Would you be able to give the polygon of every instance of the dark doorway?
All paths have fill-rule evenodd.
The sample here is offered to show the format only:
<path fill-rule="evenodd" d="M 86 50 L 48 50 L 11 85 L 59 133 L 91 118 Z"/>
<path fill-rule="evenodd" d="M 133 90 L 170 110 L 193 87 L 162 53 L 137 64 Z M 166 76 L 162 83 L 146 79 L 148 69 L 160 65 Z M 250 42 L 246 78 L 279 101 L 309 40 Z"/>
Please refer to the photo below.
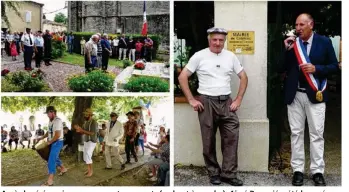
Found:
<path fill-rule="evenodd" d="M 175 33 L 179 39 L 186 39 L 186 45 L 191 47 L 190 56 L 196 52 L 209 46 L 206 40 L 207 34 L 206 30 L 214 26 L 214 1 L 203 1 L 205 2 L 196 1 L 192 2 L 188 1 L 174 1 L 174 27 Z"/>
<path fill-rule="evenodd" d="M 204 2 L 196 1 L 192 2 L 188 1 L 174 1 L 174 27 L 175 33 L 178 39 L 185 39 L 187 50 L 187 52 L 181 49 L 179 50 L 182 59 L 177 63 L 175 63 L 174 80 L 175 89 L 174 92 L 176 96 L 184 96 L 179 86 L 178 78 L 179 74 L 183 67 L 187 64 L 187 60 L 196 52 L 200 50 L 208 47 L 207 34 L 207 29 L 208 29 L 214 26 L 214 1 L 202 1 Z M 189 85 L 191 90 L 194 95 L 197 95 L 198 81 L 195 73 L 189 78 Z M 184 60 L 182 55 L 186 55 Z"/>

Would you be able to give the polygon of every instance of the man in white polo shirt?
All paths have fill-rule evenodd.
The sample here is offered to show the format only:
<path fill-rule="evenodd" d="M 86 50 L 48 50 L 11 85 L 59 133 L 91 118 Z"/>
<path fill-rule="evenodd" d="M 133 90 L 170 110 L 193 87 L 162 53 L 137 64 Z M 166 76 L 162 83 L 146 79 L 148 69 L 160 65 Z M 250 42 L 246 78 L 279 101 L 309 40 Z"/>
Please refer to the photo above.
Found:
<path fill-rule="evenodd" d="M 190 104 L 198 114 L 201 129 L 203 148 L 203 154 L 206 167 L 209 173 L 211 183 L 218 186 L 222 181 L 235 186 L 240 186 L 244 183 L 237 178 L 237 150 L 239 134 L 239 121 L 236 112 L 239 108 L 243 98 L 247 86 L 248 80 L 247 76 L 242 66 L 236 56 L 231 52 L 223 49 L 227 33 L 226 29 L 216 28 L 212 28 L 208 30 L 208 37 L 209 47 L 195 53 L 190 59 L 188 63 L 181 73 L 179 77 L 180 86 Z M 223 164 L 221 169 L 217 161 L 216 152 L 216 137 L 217 127 L 219 127 L 222 141 Z M 198 93 L 201 95 L 197 98 L 194 98 L 189 88 L 188 79 L 195 71 L 198 77 L 199 83 Z M 231 77 L 235 73 L 240 79 L 240 84 L 238 93 L 234 100 L 230 97 L 231 93 Z"/>
<path fill-rule="evenodd" d="M 26 28 L 26 33 L 23 34 L 21 39 L 22 45 L 22 50 L 24 54 L 24 58 L 25 70 L 32 70 L 31 63 L 34 51 L 33 47 L 34 45 L 34 37 L 31 33 L 31 29 L 30 28 Z"/>

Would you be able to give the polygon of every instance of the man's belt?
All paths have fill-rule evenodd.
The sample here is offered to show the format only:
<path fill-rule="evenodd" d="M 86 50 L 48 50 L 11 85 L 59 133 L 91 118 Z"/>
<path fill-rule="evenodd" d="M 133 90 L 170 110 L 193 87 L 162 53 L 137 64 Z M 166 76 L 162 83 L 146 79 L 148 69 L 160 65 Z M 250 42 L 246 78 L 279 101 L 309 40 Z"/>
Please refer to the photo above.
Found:
<path fill-rule="evenodd" d="M 224 95 L 216 96 L 202 95 L 203 97 L 214 100 L 224 101 L 229 99 L 230 97 L 230 95 Z"/>
<path fill-rule="evenodd" d="M 304 89 L 299 89 L 298 87 L 297 91 L 300 92 L 306 93 L 306 90 Z"/>

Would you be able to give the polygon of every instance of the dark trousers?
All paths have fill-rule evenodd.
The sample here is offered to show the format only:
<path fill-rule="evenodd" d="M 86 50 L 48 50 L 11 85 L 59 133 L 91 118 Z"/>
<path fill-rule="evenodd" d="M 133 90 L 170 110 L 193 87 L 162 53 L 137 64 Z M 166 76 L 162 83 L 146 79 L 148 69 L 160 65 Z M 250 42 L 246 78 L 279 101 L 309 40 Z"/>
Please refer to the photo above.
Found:
<path fill-rule="evenodd" d="M 108 64 L 110 53 L 107 51 L 103 50 L 102 55 L 102 70 L 107 70 L 108 66 Z"/>
<path fill-rule="evenodd" d="M 43 47 L 37 47 L 37 52 L 35 56 L 36 62 L 36 67 L 39 68 L 43 57 Z"/>
<path fill-rule="evenodd" d="M 118 47 L 117 46 L 113 46 L 112 53 L 112 57 L 118 58 Z"/>
<path fill-rule="evenodd" d="M 165 163 L 161 163 L 159 166 L 158 171 L 158 181 L 161 186 L 165 186 L 165 183 L 167 175 L 169 172 L 169 163 L 167 162 L 163 162 Z"/>
<path fill-rule="evenodd" d="M 32 68 L 31 65 L 32 58 L 34 50 L 33 51 L 33 47 L 28 46 L 24 46 L 24 62 L 25 68 Z"/>
<path fill-rule="evenodd" d="M 72 44 L 68 44 L 68 50 L 71 55 L 73 52 L 73 44 L 71 43 Z"/>
<path fill-rule="evenodd" d="M 136 60 L 143 58 L 141 56 L 141 51 L 137 51 L 135 52 Z"/>
<path fill-rule="evenodd" d="M 12 142 L 15 142 L 16 147 L 14 148 L 17 149 L 19 139 L 18 138 L 14 139 L 11 139 L 10 137 L 9 142 L 10 150 L 12 147 Z"/>
<path fill-rule="evenodd" d="M 68 45 L 69 53 L 72 54 L 73 52 L 74 46 L 75 45 L 71 43 L 69 44 Z"/>
<path fill-rule="evenodd" d="M 8 56 L 11 56 L 10 45 L 10 44 L 6 39 L 5 44 L 5 51 Z"/>
<path fill-rule="evenodd" d="M 92 64 L 91 63 L 90 65 L 86 52 L 84 57 L 85 59 L 85 72 L 87 73 L 93 71 L 96 66 L 96 56 L 91 56 L 91 60 Z"/>
<path fill-rule="evenodd" d="M 152 48 L 148 47 L 144 47 L 144 57 L 146 61 L 151 62 L 152 60 Z"/>
<path fill-rule="evenodd" d="M 201 95 L 199 99 L 204 106 L 204 111 L 198 113 L 201 130 L 203 147 L 203 155 L 207 170 L 208 170 L 209 176 L 219 176 L 226 178 L 235 178 L 236 176 L 238 159 L 237 154 L 239 134 L 239 122 L 238 117 L 235 112 L 231 112 L 229 108 L 233 100 L 230 98 L 224 101 L 207 97 L 208 96 Z M 222 172 L 217 161 L 216 152 L 216 133 L 218 126 L 220 131 L 221 139 L 221 150 L 223 155 Z"/>
<path fill-rule="evenodd" d="M 16 41 L 17 54 L 18 53 L 19 55 L 21 51 L 20 46 L 21 48 L 20 42 L 21 41 Z"/>
<path fill-rule="evenodd" d="M 44 48 L 44 58 L 45 64 L 48 64 L 51 60 L 51 50 L 52 52 L 51 48 L 51 44 L 47 44 L 49 45 L 45 45 Z"/>
<path fill-rule="evenodd" d="M 126 136 L 125 149 L 127 160 L 127 162 L 130 162 L 130 155 L 132 154 L 136 161 L 138 160 L 137 155 L 135 152 L 134 140 L 133 142 L 130 142 L 131 137 L 130 136 Z"/>

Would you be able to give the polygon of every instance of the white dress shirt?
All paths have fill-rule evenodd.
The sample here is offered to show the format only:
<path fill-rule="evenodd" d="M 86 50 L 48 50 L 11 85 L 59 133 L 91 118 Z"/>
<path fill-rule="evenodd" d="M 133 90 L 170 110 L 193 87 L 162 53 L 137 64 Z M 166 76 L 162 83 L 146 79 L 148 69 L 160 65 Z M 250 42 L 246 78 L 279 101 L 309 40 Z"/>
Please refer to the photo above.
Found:
<path fill-rule="evenodd" d="M 24 34 L 23 33 L 21 40 L 25 46 L 33 46 L 34 44 L 34 36 L 31 34 L 26 34 L 28 33 Z M 31 38 L 32 42 L 32 44 L 30 44 L 30 39 L 28 38 Z"/>

